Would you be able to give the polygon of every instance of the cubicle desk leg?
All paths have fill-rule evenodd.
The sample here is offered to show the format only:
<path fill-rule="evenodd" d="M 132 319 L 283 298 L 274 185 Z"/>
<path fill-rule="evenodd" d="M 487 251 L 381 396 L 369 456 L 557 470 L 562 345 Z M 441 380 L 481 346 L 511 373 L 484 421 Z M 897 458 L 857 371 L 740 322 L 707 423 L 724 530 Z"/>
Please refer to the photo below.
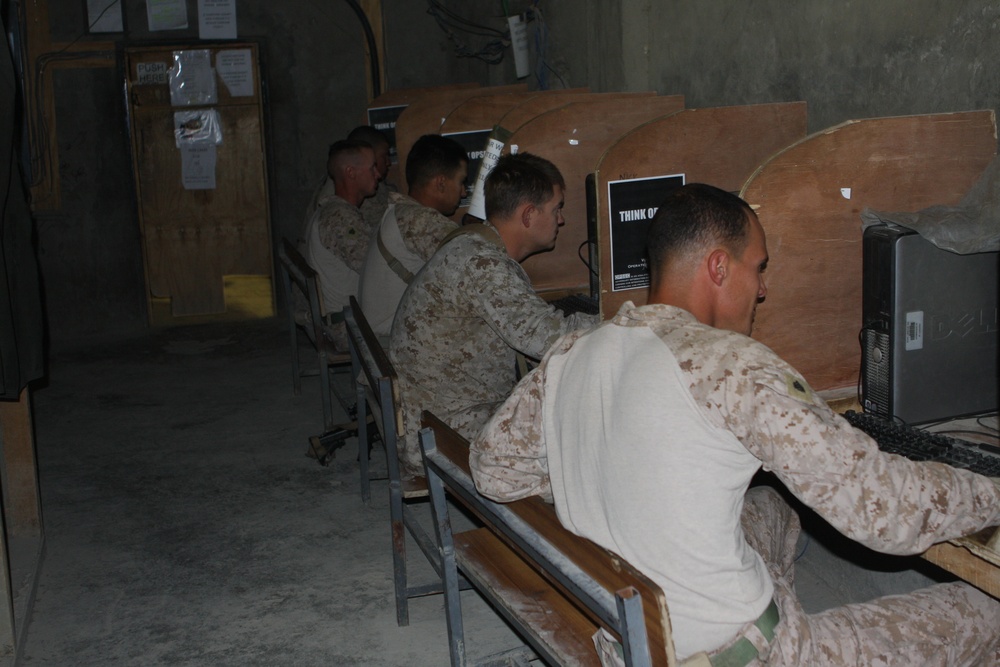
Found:
<path fill-rule="evenodd" d="M 0 485 L 3 495 L 3 524 L 0 528 L 0 586 L 3 598 L 0 602 L 0 665 L 13 665 L 25 635 L 35 594 L 38 571 L 43 551 L 44 539 L 33 432 L 29 388 L 24 388 L 17 401 L 0 401 L 0 446 L 3 450 L 0 465 Z"/>

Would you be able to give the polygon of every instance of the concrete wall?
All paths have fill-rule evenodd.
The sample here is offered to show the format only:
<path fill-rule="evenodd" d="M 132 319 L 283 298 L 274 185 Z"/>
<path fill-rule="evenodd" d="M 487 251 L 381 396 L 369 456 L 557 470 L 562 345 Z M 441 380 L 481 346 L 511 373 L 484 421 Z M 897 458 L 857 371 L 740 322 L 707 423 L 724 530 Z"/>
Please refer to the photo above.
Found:
<path fill-rule="evenodd" d="M 685 94 L 689 108 L 805 99 L 809 103 L 811 131 L 853 118 L 996 107 L 1000 96 L 1000 6 L 990 0 L 884 0 L 878 3 L 766 0 L 750 3 L 710 0 L 694 3 L 665 3 L 654 0 L 552 0 L 540 3 L 549 33 L 541 81 L 533 75 L 529 83 L 554 88 L 588 86 L 597 91 L 642 90 Z M 40 258 L 52 338 L 145 326 L 145 292 L 119 71 L 77 69 L 58 72 L 55 82 L 63 207 L 37 215 Z M 262 40 L 268 100 L 275 238 L 294 235 L 314 185 L 322 175 L 327 145 L 359 122 L 366 102 L 362 31 L 347 2 L 304 0 L 261 2 L 238 1 L 240 38 Z M 455 47 L 419 0 L 384 0 L 389 86 L 402 87 L 469 81 L 493 86 L 516 82 L 511 58 L 496 66 L 454 56 Z M 125 0 L 129 42 L 197 39 L 196 1 L 188 0 L 190 30 L 149 34 L 144 0 Z M 85 31 L 81 0 L 50 0 L 53 39 L 70 41 Z M 451 10 L 482 24 L 503 28 L 495 0 L 448 0 Z M 486 40 L 458 32 L 456 37 L 474 48 Z M 528 0 L 510 0 L 512 10 L 524 10 Z"/>
<path fill-rule="evenodd" d="M 810 130 L 816 131 L 849 119 L 998 107 L 1000 93 L 1000 5 L 989 0 L 884 0 L 880 2 L 835 2 L 772 0 L 745 3 L 711 0 L 693 3 L 666 3 L 648 0 L 621 3 L 619 24 L 603 0 L 589 0 L 588 12 L 605 19 L 597 36 L 582 32 L 593 46 L 621 44 L 621 53 L 608 53 L 605 68 L 622 71 L 620 88 L 685 94 L 689 108 L 799 100 L 809 102 Z M 591 84 L 604 89 L 609 85 L 592 56 L 599 48 L 589 50 L 588 60 L 571 63 L 570 76 L 580 71 Z M 554 33 L 562 33 L 561 16 L 552 11 L 549 23 Z M 567 16 L 566 29 L 579 29 L 572 16 Z M 594 20 L 584 28 L 592 34 Z"/>

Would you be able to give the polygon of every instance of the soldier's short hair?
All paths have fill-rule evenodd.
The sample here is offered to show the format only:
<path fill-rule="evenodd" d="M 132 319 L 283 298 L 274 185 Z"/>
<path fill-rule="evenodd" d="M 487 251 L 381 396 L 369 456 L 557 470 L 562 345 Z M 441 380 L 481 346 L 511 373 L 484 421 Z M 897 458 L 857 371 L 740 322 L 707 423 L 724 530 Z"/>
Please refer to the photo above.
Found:
<path fill-rule="evenodd" d="M 738 257 L 748 245 L 749 224 L 754 213 L 748 204 L 738 196 L 713 186 L 699 183 L 693 183 L 670 190 L 660 205 L 650 224 L 647 234 L 647 251 L 651 274 L 656 275 L 672 262 L 687 257 L 694 251 L 709 250 L 711 246 L 722 246 Z"/>
<path fill-rule="evenodd" d="M 487 178 L 484 191 L 486 218 L 499 220 L 511 216 L 523 202 L 539 206 L 551 200 L 556 184 L 565 190 L 565 182 L 561 173 L 552 162 L 531 153 L 518 153 L 501 157 Z"/>
<path fill-rule="evenodd" d="M 449 177 L 455 174 L 462 164 L 468 162 L 468 157 L 464 148 L 454 140 L 440 135 L 429 134 L 421 137 L 414 143 L 407 156 L 405 168 L 406 180 L 409 188 L 419 187 L 429 182 L 438 175 L 445 175 Z"/>
<path fill-rule="evenodd" d="M 347 140 L 355 140 L 362 141 L 370 145 L 374 149 L 383 145 L 390 146 L 389 140 L 384 133 L 372 126 L 368 125 L 363 125 L 355 128 L 347 135 Z"/>
<path fill-rule="evenodd" d="M 373 150 L 370 144 L 366 142 L 358 140 L 345 139 L 332 143 L 329 149 L 327 166 L 328 174 L 331 178 L 336 178 L 335 173 L 346 166 L 355 163 L 360 155 L 366 150 Z"/>

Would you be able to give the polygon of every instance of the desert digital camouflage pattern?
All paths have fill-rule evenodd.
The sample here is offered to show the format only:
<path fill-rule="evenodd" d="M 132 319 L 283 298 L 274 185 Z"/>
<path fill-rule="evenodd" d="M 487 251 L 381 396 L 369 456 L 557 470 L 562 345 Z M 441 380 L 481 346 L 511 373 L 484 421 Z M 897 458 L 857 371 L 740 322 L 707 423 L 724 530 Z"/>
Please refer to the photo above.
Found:
<path fill-rule="evenodd" d="M 766 347 L 745 336 L 708 327 L 681 309 L 656 304 L 637 308 L 628 302 L 606 326 L 650 328 L 676 358 L 694 406 L 707 422 L 734 435 L 762 468 L 773 472 L 792 493 L 846 535 L 871 548 L 893 554 L 918 554 L 935 542 L 967 534 L 1000 522 L 1000 491 L 992 480 L 938 463 L 916 463 L 880 452 L 875 443 L 828 408 L 796 371 Z M 772 579 L 781 619 L 774 639 L 769 644 L 750 621 L 740 634 L 756 645 L 762 657 L 750 664 L 785 665 L 1000 665 L 1000 603 L 966 584 L 947 584 L 807 616 L 793 593 L 793 560 L 799 525 L 797 516 L 774 491 L 755 488 L 747 493 L 740 524 L 748 544 L 760 554 Z M 540 366 L 519 384 L 473 442 L 470 462 L 480 491 L 498 500 L 510 500 L 534 494 L 552 499 L 544 436 L 543 409 L 563 388 L 545 377 L 552 357 L 570 354 L 583 333 L 577 332 L 556 342 Z M 664 507 L 649 508 L 649 526 L 655 524 Z M 613 406 L 581 406 L 579 410 L 613 410 Z M 670 424 L 662 416 L 653 423 Z"/>
<path fill-rule="evenodd" d="M 446 236 L 457 228 L 458 224 L 434 209 L 423 205 L 408 196 L 397 193 L 390 193 L 386 206 L 394 205 L 394 216 L 401 236 L 407 249 L 419 256 L 426 262 L 435 252 Z"/>
<path fill-rule="evenodd" d="M 596 316 L 577 314 L 566 317 L 536 295 L 523 268 L 507 254 L 499 233 L 484 225 L 468 225 L 470 231 L 451 240 L 436 253 L 409 285 L 400 303 L 391 332 L 390 355 L 398 374 L 404 421 L 404 445 L 399 457 L 411 473 L 423 473 L 417 438 L 420 410 L 429 409 L 465 436 L 471 439 L 516 383 L 516 351 L 537 359 L 543 355 L 551 343 L 564 333 L 596 323 Z"/>

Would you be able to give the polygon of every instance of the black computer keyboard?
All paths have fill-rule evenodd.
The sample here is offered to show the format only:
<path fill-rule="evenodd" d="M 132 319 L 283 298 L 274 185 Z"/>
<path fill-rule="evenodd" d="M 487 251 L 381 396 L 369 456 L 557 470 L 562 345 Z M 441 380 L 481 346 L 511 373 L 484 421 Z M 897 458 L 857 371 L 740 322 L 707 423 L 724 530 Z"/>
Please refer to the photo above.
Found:
<path fill-rule="evenodd" d="M 580 312 L 583 313 L 596 315 L 599 311 L 599 306 L 598 299 L 589 296 L 578 294 L 574 294 L 551 301 L 550 304 L 567 315 Z"/>
<path fill-rule="evenodd" d="M 874 439 L 882 451 L 901 455 L 914 461 L 937 461 L 992 477 L 1000 477 L 1000 447 L 993 445 L 962 440 L 944 435 L 930 432 L 874 415 L 852 411 L 842 414 L 848 422 Z"/>

